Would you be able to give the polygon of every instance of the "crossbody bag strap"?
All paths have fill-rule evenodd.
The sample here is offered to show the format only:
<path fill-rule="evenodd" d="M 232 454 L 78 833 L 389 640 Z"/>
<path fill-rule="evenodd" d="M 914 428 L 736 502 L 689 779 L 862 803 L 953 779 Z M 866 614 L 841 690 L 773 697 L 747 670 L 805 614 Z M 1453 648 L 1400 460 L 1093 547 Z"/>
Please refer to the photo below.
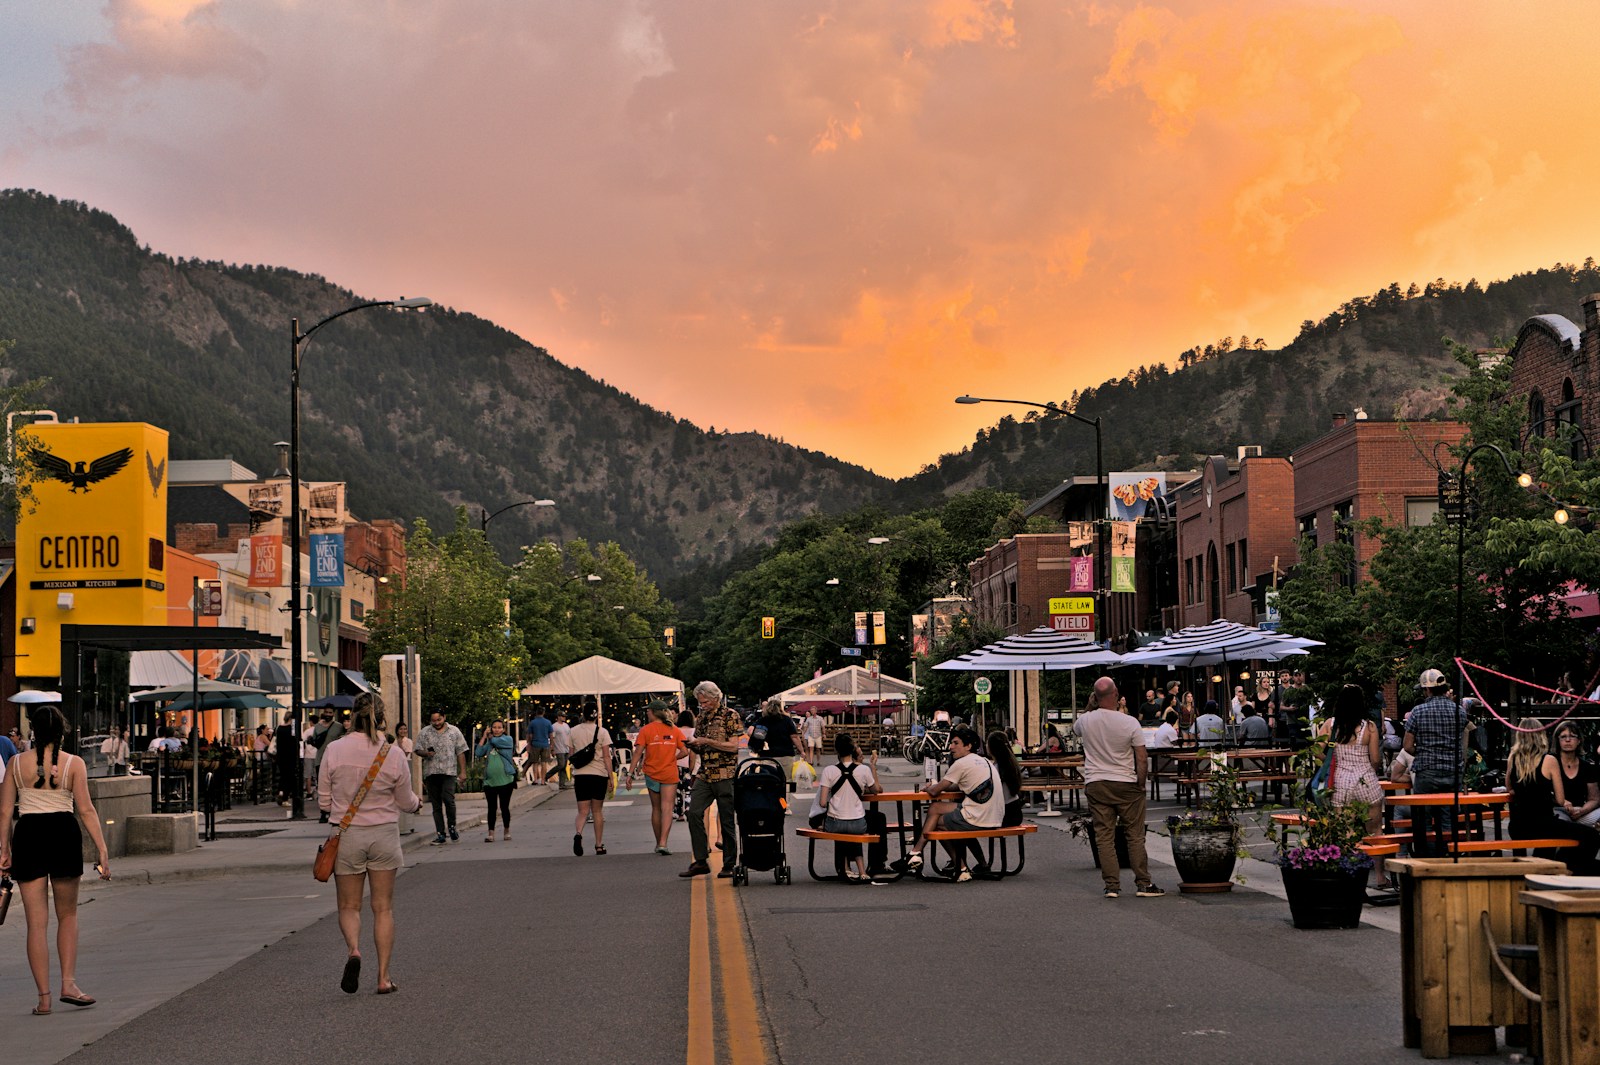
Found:
<path fill-rule="evenodd" d="M 353 799 L 339 825 L 337 830 L 341 837 L 348 827 L 381 769 L 390 745 L 386 740 L 380 747 L 378 754 L 367 772 L 364 780 Z"/>

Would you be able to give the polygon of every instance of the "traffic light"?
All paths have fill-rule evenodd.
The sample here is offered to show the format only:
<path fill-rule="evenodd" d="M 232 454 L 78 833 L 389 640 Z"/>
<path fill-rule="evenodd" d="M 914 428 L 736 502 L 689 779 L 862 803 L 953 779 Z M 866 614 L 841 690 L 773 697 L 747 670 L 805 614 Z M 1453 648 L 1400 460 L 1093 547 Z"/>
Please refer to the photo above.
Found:
<path fill-rule="evenodd" d="M 761 635 L 763 639 L 771 639 L 775 638 L 775 618 L 770 616 L 762 617 L 761 626 Z"/>
<path fill-rule="evenodd" d="M 665 627 L 663 633 L 666 647 L 670 649 L 675 647 L 675 627 Z"/>

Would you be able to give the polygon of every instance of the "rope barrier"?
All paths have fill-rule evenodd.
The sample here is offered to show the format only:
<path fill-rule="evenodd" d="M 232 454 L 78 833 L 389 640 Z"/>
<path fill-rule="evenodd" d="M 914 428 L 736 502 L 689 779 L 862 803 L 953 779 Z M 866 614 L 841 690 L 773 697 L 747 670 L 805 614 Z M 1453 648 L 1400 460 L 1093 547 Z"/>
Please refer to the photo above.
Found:
<path fill-rule="evenodd" d="M 1579 704 L 1586 703 L 1600 707 L 1600 701 L 1543 686 L 1487 667 L 1467 662 L 1459 657 L 1454 661 L 1474 695 L 1492 716 L 1513 731 L 1521 733 L 1545 732 L 1558 725 L 1578 709 Z M 1534 728 L 1521 727 L 1501 715 L 1483 695 L 1468 671 L 1469 666 L 1490 675 L 1552 695 L 1570 699 L 1571 703 L 1565 711 L 1554 720 Z"/>

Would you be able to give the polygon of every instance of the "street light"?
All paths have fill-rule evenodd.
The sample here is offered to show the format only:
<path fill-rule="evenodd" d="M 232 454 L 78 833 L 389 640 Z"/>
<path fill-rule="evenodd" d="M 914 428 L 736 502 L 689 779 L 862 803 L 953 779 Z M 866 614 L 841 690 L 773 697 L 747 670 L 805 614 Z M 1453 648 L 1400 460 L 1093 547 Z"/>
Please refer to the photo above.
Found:
<path fill-rule="evenodd" d="M 1461 700 L 1467 689 L 1462 645 L 1465 529 L 1469 512 L 1466 485 L 1467 468 L 1478 453 L 1486 451 L 1494 453 L 1509 476 L 1525 489 L 1532 484 L 1532 478 L 1526 472 L 1518 474 L 1502 449 L 1494 443 L 1484 441 L 1467 452 L 1458 466 L 1453 487 L 1456 496 L 1457 554 L 1455 606 L 1454 654 L 1458 670 L 1457 699 Z M 1458 847 L 1461 817 L 1460 801 L 1462 777 L 1463 710 L 1456 715 L 1456 727 L 1453 783 L 1454 789 L 1451 824 L 1452 850 L 1453 861 L 1459 861 Z"/>
<path fill-rule="evenodd" d="M 342 310 L 321 320 L 302 333 L 298 316 L 291 319 L 291 414 L 290 437 L 290 498 L 289 503 L 290 541 L 291 685 L 290 717 L 297 738 L 301 728 L 303 652 L 302 612 L 305 608 L 301 601 L 300 548 L 301 543 L 299 501 L 301 484 L 299 435 L 300 419 L 299 384 L 302 346 L 323 327 L 348 314 L 371 308 L 421 309 L 432 306 L 432 301 L 424 296 L 390 300 L 365 302 Z M 304 819 L 303 768 L 301 761 L 296 759 L 291 801 L 291 819 Z"/>
<path fill-rule="evenodd" d="M 1102 643 L 1109 643 L 1109 627 L 1107 618 L 1109 593 L 1107 547 L 1109 512 L 1109 501 L 1103 457 L 1103 442 L 1102 419 L 1098 416 L 1090 420 L 1054 403 L 1045 404 L 1011 399 L 982 398 L 964 395 L 955 398 L 957 404 L 1004 403 L 1029 406 L 1063 416 L 1091 427 L 1095 430 L 1096 474 L 1098 493 L 1096 531 L 1096 611 L 1097 635 Z"/>
<path fill-rule="evenodd" d="M 524 506 L 553 507 L 557 504 L 551 499 L 529 499 L 510 504 L 491 513 L 484 508 L 481 509 L 480 529 L 486 532 L 488 523 L 496 517 L 512 509 Z"/>

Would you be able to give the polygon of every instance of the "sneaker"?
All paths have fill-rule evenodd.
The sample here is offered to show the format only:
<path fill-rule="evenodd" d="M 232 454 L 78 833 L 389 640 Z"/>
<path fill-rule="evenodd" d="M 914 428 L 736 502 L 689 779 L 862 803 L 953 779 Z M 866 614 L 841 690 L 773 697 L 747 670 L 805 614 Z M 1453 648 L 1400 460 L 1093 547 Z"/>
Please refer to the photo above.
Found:
<path fill-rule="evenodd" d="M 430 845 L 437 846 L 446 844 L 447 840 L 444 835 L 441 834 L 436 836 Z"/>
<path fill-rule="evenodd" d="M 455 842 L 459 841 L 459 835 L 456 828 L 453 827 L 449 829 L 449 837 L 451 842 Z"/>
<path fill-rule="evenodd" d="M 1145 898 L 1162 897 L 1167 893 L 1158 886 L 1153 884 L 1148 884 L 1137 888 L 1136 897 Z"/>
<path fill-rule="evenodd" d="M 1106 888 L 1103 893 L 1104 897 L 1108 899 L 1117 899 L 1120 897 L 1120 893 L 1119 889 L 1113 888 Z"/>
<path fill-rule="evenodd" d="M 919 852 L 912 855 L 907 861 L 906 866 L 908 870 L 912 871 L 919 870 L 923 864 L 923 855 Z"/>
<path fill-rule="evenodd" d="M 967 868 L 962 868 L 953 878 L 954 882 L 959 883 L 966 883 L 972 881 L 973 877 L 972 873 Z"/>

